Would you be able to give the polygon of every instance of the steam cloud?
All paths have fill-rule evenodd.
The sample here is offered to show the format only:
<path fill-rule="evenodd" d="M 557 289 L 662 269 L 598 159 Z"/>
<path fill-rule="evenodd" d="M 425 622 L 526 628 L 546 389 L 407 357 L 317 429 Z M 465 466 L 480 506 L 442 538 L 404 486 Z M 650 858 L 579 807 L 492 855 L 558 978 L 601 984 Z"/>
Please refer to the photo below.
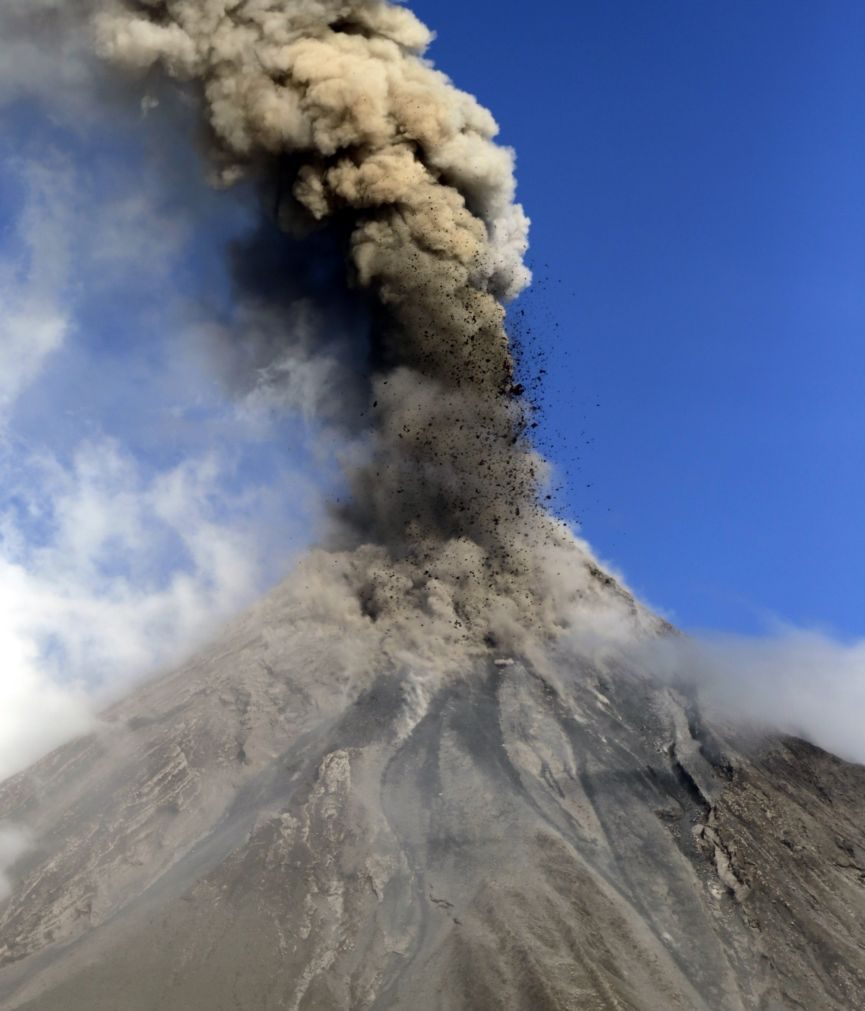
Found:
<path fill-rule="evenodd" d="M 821 631 L 797 629 L 782 625 L 761 636 L 706 634 L 645 640 L 638 646 L 635 661 L 661 678 L 695 685 L 709 714 L 759 731 L 781 732 L 806 739 L 846 759 L 865 764 L 865 736 L 862 732 L 862 715 L 865 710 L 865 641 L 842 642 Z"/>

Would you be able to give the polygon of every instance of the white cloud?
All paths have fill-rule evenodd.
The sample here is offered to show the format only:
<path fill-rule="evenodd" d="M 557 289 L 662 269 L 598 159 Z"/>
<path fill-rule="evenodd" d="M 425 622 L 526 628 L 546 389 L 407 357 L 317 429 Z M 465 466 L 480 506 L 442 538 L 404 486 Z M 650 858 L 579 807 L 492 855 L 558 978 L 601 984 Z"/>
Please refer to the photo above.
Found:
<path fill-rule="evenodd" d="M 62 346 L 69 329 L 68 320 L 60 313 L 47 306 L 36 305 L 32 298 L 26 296 L 19 301 L 0 290 L 0 294 L 4 307 L 4 314 L 0 322 L 0 417 L 9 409 L 24 389 L 36 378 L 47 358 Z"/>
<path fill-rule="evenodd" d="M 93 719 L 90 706 L 84 692 L 76 686 L 56 684 L 40 667 L 37 645 L 21 626 L 21 606 L 28 607 L 34 602 L 34 595 L 22 572 L 0 562 L 0 681 L 0 778 L 4 778 L 24 767 L 46 751 L 89 728 Z"/>
<path fill-rule="evenodd" d="M 40 164 L 18 165 L 14 166 L 27 183 L 25 207 L 16 224 L 14 239 L 0 261 L 0 420 L 21 393 L 38 375 L 47 358 L 61 347 L 68 333 L 70 324 L 68 312 L 62 303 L 66 284 L 71 230 L 68 209 L 70 202 L 68 179 L 65 174 Z"/>
<path fill-rule="evenodd" d="M 191 235 L 190 220 L 175 207 L 165 206 L 160 175 L 139 166 L 136 172 L 128 163 L 108 164 L 106 180 L 99 171 L 75 164 L 48 145 L 31 156 L 11 155 L 2 158 L 2 171 L 23 189 L 23 209 L 0 247 L 0 425 L 20 396 L 35 382 L 48 362 L 73 336 L 79 302 L 95 293 L 164 282 Z"/>
<path fill-rule="evenodd" d="M 843 758 L 865 764 L 865 640 L 842 642 L 823 632 L 780 625 L 765 636 L 749 636 L 710 634 L 666 640 L 655 644 L 643 658 L 658 674 L 695 683 L 705 704 L 720 715 L 754 727 L 801 737 Z"/>
<path fill-rule="evenodd" d="M 0 670 L 0 780 L 29 764 L 52 747 L 92 726 L 101 706 L 142 676 L 172 663 L 285 573 L 295 550 L 305 544 L 318 501 L 316 463 L 300 467 L 309 439 L 288 430 L 285 419 L 332 378 L 296 363 L 234 401 L 195 355 L 182 305 L 189 298 L 220 314 L 230 283 L 201 253 L 208 242 L 221 242 L 252 222 L 239 196 L 218 198 L 194 175 L 189 142 L 175 142 L 184 107 L 160 106 L 130 140 L 120 119 L 100 103 L 72 129 L 78 80 L 90 72 L 79 51 L 67 65 L 53 65 L 50 12 L 63 17 L 62 0 L 0 0 L 0 105 L 28 93 L 51 100 L 51 121 L 28 107 L 26 128 L 16 125 L 15 108 L 3 119 L 2 183 L 22 193 L 22 210 L 0 236 Z M 34 27 L 33 17 L 46 26 L 45 53 L 15 47 Z M 57 106 L 67 76 L 72 96 Z M 290 385 L 294 399 L 273 392 Z M 238 322 L 250 340 L 248 317 Z"/>
<path fill-rule="evenodd" d="M 15 224 L 12 238 L 6 240 L 0 257 L 0 411 L 8 407 L 38 375 L 47 358 L 62 347 L 73 324 L 73 312 L 85 268 L 91 275 L 90 286 L 110 284 L 124 271 L 163 272 L 187 234 L 181 219 L 171 218 L 154 208 L 152 194 L 102 194 L 101 200 L 90 193 L 76 170 L 64 164 L 59 155 L 49 151 L 37 159 L 5 158 L 2 168 L 24 187 L 24 206 Z"/>
<path fill-rule="evenodd" d="M 104 440 L 81 446 L 68 467 L 49 457 L 27 465 L 18 482 L 5 488 L 8 505 L 0 515 L 0 778 L 10 775 L 61 741 L 89 728 L 93 710 L 147 672 L 176 661 L 227 616 L 251 600 L 284 569 L 300 537 L 277 498 L 291 501 L 285 474 L 271 485 L 232 492 L 231 462 L 212 453 L 151 474 L 115 443 Z"/>
<path fill-rule="evenodd" d="M 314 476 L 303 477 L 272 404 L 232 404 L 204 371 L 196 371 L 177 308 L 196 269 L 184 263 L 193 229 L 214 225 L 205 186 L 194 191 L 184 172 L 153 171 L 148 158 L 183 159 L 189 152 L 118 145 L 96 155 L 83 143 L 78 158 L 56 154 L 50 135 L 36 132 L 26 145 L 9 144 L 0 168 L 24 193 L 23 209 L 0 243 L 0 669 L 0 780 L 29 764 L 52 747 L 92 726 L 99 707 L 144 675 L 172 663 L 285 573 L 295 549 L 305 542 L 317 498 Z"/>

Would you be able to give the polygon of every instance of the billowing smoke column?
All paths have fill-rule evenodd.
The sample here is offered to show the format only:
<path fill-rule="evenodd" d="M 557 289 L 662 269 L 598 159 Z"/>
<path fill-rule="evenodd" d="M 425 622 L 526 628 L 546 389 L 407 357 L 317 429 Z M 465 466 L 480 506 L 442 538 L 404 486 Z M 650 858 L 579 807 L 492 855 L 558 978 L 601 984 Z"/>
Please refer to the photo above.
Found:
<path fill-rule="evenodd" d="M 143 71 L 158 63 L 173 77 L 201 82 L 218 177 L 228 183 L 247 173 L 279 174 L 281 213 L 288 228 L 311 222 L 346 230 L 353 278 L 381 302 L 375 333 L 376 378 L 371 406 L 378 438 L 372 461 L 355 475 L 352 503 L 343 518 L 359 539 L 389 546 L 398 553 L 466 536 L 503 562 L 513 547 L 512 520 L 534 506 L 537 464 L 522 442 L 526 412 L 513 396 L 514 378 L 501 301 L 518 293 L 529 277 L 522 262 L 528 222 L 514 199 L 513 156 L 493 142 L 498 128 L 490 114 L 422 59 L 432 35 L 408 10 L 381 2 L 151 0 L 100 13 L 95 22 L 102 53 L 122 66 Z"/>
<path fill-rule="evenodd" d="M 531 411 L 521 395 L 505 327 L 505 303 L 525 287 L 528 220 L 515 200 L 514 154 L 494 142 L 498 129 L 491 115 L 423 58 L 432 35 L 408 10 L 380 0 L 79 0 L 11 0 L 11 27 L 25 38 L 61 34 L 72 21 L 85 25 L 103 66 L 150 92 L 167 76 L 201 103 L 212 177 L 227 187 L 245 177 L 260 186 L 264 217 L 278 220 L 285 247 L 318 235 L 339 251 L 348 283 L 372 306 L 372 335 L 359 384 L 345 385 L 347 410 L 368 433 L 368 452 L 351 468 L 348 503 L 335 509 L 328 548 L 308 555 L 292 582 L 297 589 L 296 620 L 309 615 L 312 629 L 339 623 L 356 639 L 374 624 L 380 649 L 398 653 L 415 670 L 424 654 L 437 671 L 461 666 L 466 649 L 520 648 L 573 626 L 636 614 L 632 600 L 599 572 L 585 546 L 539 505 L 544 464 L 526 439 Z M 290 258 L 263 256 L 255 238 L 234 255 L 242 298 L 267 289 L 264 310 L 252 299 L 248 332 L 227 337 L 253 347 L 252 357 L 272 379 L 286 374 L 275 344 L 297 342 L 297 315 L 289 293 L 304 285 Z M 310 341 L 306 332 L 301 358 L 339 359 L 339 340 Z M 331 372 L 340 377 L 352 372 L 343 360 Z"/>
<path fill-rule="evenodd" d="M 478 584 L 516 575 L 527 543 L 537 535 L 539 461 L 524 438 L 528 412 L 520 399 L 506 333 L 503 302 L 517 294 L 529 279 L 522 259 L 527 243 L 528 220 L 514 201 L 513 153 L 494 142 L 498 127 L 490 114 L 422 58 L 432 34 L 408 10 L 373 0 L 143 0 L 102 9 L 94 21 L 99 48 L 109 62 L 143 73 L 158 65 L 174 78 L 200 83 L 216 176 L 225 185 L 247 174 L 279 179 L 278 212 L 286 229 L 328 227 L 345 232 L 351 279 L 377 298 L 370 411 L 375 435 L 371 458 L 353 474 L 351 503 L 341 513 L 341 540 L 347 548 L 367 543 L 385 547 L 394 561 L 433 566 L 444 546 L 462 544 L 468 551 L 466 580 Z"/>

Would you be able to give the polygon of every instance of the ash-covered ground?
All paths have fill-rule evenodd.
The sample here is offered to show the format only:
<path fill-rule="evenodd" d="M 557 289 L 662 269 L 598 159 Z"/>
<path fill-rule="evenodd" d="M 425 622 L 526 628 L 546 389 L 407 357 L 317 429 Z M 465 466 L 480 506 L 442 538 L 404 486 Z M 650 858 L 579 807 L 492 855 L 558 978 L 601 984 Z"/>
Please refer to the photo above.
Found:
<path fill-rule="evenodd" d="M 583 655 L 564 645 L 542 657 L 477 654 L 450 677 L 418 687 L 408 665 L 382 647 L 382 628 L 358 610 L 353 628 L 299 614 L 294 588 L 288 583 L 251 611 L 207 650 L 106 713 L 100 731 L 55 753 L 0 788 L 0 818 L 28 827 L 33 843 L 12 869 L 12 895 L 0 908 L 0 1007 L 66 1011 L 150 1011 L 387 1008 L 769 1009 L 858 1007 L 865 994 L 865 772 L 794 739 L 745 742 L 706 725 L 688 692 L 654 683 L 608 646 Z"/>

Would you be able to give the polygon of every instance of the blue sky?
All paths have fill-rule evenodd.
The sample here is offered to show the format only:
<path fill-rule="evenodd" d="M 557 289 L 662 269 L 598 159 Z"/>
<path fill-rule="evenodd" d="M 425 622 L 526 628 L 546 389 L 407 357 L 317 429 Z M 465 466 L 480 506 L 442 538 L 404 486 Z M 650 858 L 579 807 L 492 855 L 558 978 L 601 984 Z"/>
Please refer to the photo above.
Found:
<path fill-rule="evenodd" d="M 532 6 L 419 0 L 415 9 L 440 32 L 432 53 L 440 66 L 495 110 L 506 142 L 517 148 L 520 195 L 533 221 L 531 258 L 540 282 L 525 303 L 548 366 L 546 438 L 566 478 L 563 508 L 582 519 L 586 536 L 649 600 L 685 626 L 748 631 L 762 627 L 769 615 L 854 636 L 865 632 L 862 579 L 865 568 L 865 453 L 865 185 L 865 6 L 853 0 L 693 2 L 682 0 L 585 0 Z"/>
<path fill-rule="evenodd" d="M 492 108 L 519 157 L 520 196 L 534 222 L 531 258 L 537 282 L 513 309 L 527 321 L 529 347 L 547 370 L 541 443 L 561 472 L 557 506 L 642 597 L 685 628 L 748 634 L 785 624 L 771 677 L 759 654 L 749 666 L 735 650 L 723 680 L 737 687 L 756 670 L 774 700 L 797 657 L 802 688 L 785 691 L 811 709 L 816 673 L 837 668 L 839 683 L 862 683 L 865 627 L 859 575 L 865 565 L 862 388 L 865 244 L 865 9 L 852 2 L 587 2 L 508 9 L 488 1 L 420 0 L 415 9 L 440 33 L 432 56 L 460 84 Z M 91 117 L 87 63 L 14 48 L 0 60 L 0 429 L 0 777 L 55 742 L 87 725 L 100 684 L 120 692 L 132 676 L 173 659 L 282 575 L 295 551 L 313 537 L 322 495 L 338 486 L 336 458 L 352 449 L 337 428 L 318 429 L 310 390 L 339 404 L 347 366 L 303 344 L 321 306 L 299 306 L 287 406 L 263 372 L 234 376 L 240 358 L 213 356 L 224 334 L 257 335 L 242 353 L 269 345 L 274 319 L 233 302 L 223 250 L 255 224 L 248 193 L 218 194 L 204 184 L 179 103 L 144 116 L 120 94 Z"/>

